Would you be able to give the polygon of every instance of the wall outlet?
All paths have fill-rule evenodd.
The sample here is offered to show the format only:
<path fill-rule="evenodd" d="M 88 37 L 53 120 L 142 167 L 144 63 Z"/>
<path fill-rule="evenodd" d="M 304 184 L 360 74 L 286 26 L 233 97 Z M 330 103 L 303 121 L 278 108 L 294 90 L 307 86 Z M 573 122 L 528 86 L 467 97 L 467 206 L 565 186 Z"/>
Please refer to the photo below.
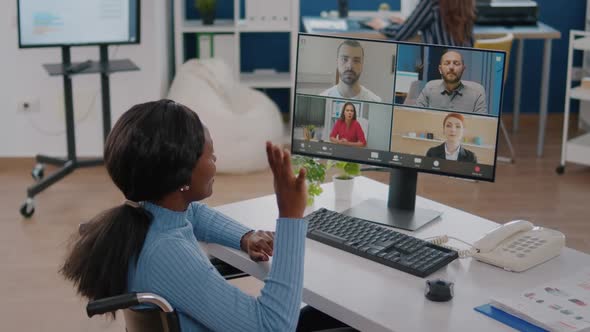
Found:
<path fill-rule="evenodd" d="M 40 112 L 40 98 L 36 97 L 37 98 L 29 98 L 22 100 L 17 103 L 17 111 L 25 113 Z"/>

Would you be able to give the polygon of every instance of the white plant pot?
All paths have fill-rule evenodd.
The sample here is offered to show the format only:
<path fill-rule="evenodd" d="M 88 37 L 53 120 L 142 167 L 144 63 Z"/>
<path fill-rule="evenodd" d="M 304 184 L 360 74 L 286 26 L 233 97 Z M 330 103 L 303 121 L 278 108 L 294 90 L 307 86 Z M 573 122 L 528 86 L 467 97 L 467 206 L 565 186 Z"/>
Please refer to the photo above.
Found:
<path fill-rule="evenodd" d="M 340 201 L 349 201 L 352 199 L 352 195 L 354 184 L 354 178 L 345 180 L 338 179 L 336 174 L 333 177 L 334 188 L 335 200 Z"/>

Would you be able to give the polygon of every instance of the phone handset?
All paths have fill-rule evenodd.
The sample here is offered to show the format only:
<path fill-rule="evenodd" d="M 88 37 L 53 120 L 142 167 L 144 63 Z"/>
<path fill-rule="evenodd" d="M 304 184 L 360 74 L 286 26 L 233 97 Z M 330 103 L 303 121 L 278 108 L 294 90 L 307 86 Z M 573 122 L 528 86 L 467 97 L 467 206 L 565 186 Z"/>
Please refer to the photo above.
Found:
<path fill-rule="evenodd" d="M 496 248 L 498 244 L 514 234 L 520 232 L 532 230 L 534 226 L 531 222 L 523 220 L 516 220 L 507 223 L 494 229 L 487 233 L 480 239 L 473 244 L 474 248 L 480 253 L 484 253 L 489 252 Z"/>

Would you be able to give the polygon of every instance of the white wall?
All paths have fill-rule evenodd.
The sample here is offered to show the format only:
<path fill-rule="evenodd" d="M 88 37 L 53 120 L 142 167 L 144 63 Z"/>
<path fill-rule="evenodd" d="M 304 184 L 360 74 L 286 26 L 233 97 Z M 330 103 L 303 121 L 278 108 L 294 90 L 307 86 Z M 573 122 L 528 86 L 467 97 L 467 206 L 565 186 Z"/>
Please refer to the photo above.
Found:
<path fill-rule="evenodd" d="M 0 157 L 33 156 L 39 153 L 55 156 L 66 156 L 66 148 L 63 91 L 63 77 L 50 77 L 41 65 L 45 63 L 61 63 L 61 48 L 29 49 L 19 49 L 16 13 L 16 1 L 5 1 L 0 16 L 0 40 L 2 47 L 0 58 L 0 150 Z M 167 1 L 153 0 L 143 0 L 141 4 L 141 44 L 126 46 L 109 46 L 110 59 L 120 59 L 129 58 L 139 67 L 141 71 L 115 73 L 110 76 L 111 114 L 113 124 L 125 110 L 137 103 L 159 99 L 166 95 L 168 84 L 168 53 L 170 49 L 168 41 L 169 36 L 167 15 L 168 9 Z M 78 156 L 102 156 L 102 115 L 99 74 L 75 75 L 72 81 L 76 124 L 76 143 Z M 72 47 L 72 61 L 98 60 L 98 47 Z M 39 112 L 17 112 L 17 105 L 22 101 L 39 99 Z"/>

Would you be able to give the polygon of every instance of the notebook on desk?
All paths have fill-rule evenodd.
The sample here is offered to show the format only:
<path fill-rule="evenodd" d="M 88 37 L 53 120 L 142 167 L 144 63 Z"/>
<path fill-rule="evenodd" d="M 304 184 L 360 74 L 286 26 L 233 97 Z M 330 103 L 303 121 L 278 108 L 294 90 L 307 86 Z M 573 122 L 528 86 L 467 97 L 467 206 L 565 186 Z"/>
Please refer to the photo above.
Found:
<path fill-rule="evenodd" d="M 516 321 L 510 317 L 533 324 L 541 329 L 528 329 L 524 331 L 540 331 L 585 332 L 590 331 L 590 267 L 580 272 L 565 278 L 548 282 L 538 286 L 510 296 L 492 299 L 489 305 L 476 307 L 475 310 L 514 327 L 510 322 Z"/>
<path fill-rule="evenodd" d="M 515 316 L 509 314 L 494 307 L 489 304 L 486 304 L 473 308 L 477 311 L 500 322 L 505 324 L 519 331 L 526 332 L 547 332 L 547 330 L 543 329 Z"/>

